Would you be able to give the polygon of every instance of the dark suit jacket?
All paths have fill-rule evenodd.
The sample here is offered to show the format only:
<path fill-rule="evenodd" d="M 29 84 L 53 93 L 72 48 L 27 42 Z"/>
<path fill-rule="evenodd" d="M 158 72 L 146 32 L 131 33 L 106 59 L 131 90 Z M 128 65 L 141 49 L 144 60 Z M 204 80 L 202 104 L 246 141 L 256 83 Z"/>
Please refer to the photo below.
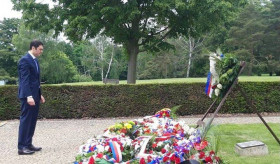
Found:
<path fill-rule="evenodd" d="M 41 97 L 40 82 L 40 72 L 39 63 L 38 66 L 38 72 L 37 69 L 36 64 L 34 60 L 30 54 L 28 52 L 27 54 L 23 56 L 20 60 L 18 64 L 19 82 L 18 97 L 22 99 L 23 98 L 27 98 L 28 96 L 32 96 L 34 100 L 35 101 L 39 102 Z"/>

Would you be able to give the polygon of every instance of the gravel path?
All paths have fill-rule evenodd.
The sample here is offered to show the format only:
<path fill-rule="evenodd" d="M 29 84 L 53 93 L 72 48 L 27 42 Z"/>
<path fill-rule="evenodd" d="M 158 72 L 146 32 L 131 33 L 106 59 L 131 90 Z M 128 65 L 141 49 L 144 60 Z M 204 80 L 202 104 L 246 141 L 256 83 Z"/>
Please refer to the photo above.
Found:
<path fill-rule="evenodd" d="M 52 163 L 59 164 L 64 164 L 73 163 L 79 147 L 81 145 L 94 135 L 102 134 L 104 129 L 118 122 L 128 120 L 133 120 L 134 118 L 106 118 L 102 119 L 87 119 L 85 120 L 81 119 L 61 120 L 38 120 L 33 142 L 35 146 L 39 146 L 43 148 L 41 151 L 29 156 L 21 156 L 17 155 L 17 143 L 19 120 L 14 120 L 6 121 L 7 123 L 0 127 L 0 164 L 4 163 L 17 164 L 48 164 Z M 229 123 L 238 124 L 262 123 L 258 117 L 252 115 L 232 116 L 225 116 L 216 117 L 213 124 L 225 124 Z M 188 125 L 194 125 L 202 116 L 193 116 L 191 117 L 180 117 L 177 119 L 185 121 Z M 264 119 L 270 123 L 280 123 L 280 117 L 278 114 L 271 116 L 265 116 Z"/>

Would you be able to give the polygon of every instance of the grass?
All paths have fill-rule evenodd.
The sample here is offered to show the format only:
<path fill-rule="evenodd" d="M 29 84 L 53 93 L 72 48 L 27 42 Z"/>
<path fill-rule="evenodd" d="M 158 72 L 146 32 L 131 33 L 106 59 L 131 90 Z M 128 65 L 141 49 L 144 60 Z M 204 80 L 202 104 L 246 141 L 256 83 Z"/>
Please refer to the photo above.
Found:
<path fill-rule="evenodd" d="M 212 143 L 211 138 L 213 141 L 213 136 L 219 139 L 218 143 L 219 147 L 217 155 L 223 159 L 224 163 L 231 164 L 280 164 L 280 146 L 268 130 L 263 124 L 245 124 L 241 125 L 231 124 L 225 124 L 223 125 L 217 125 L 212 127 L 209 131 L 207 135 L 208 140 Z M 234 147 L 236 143 L 251 141 L 254 140 L 260 141 L 264 143 L 268 146 L 269 154 L 264 156 L 245 157 L 237 155 L 234 150 L 236 148 Z M 280 137 L 280 124 L 270 124 L 270 126 L 273 130 L 276 136 Z"/>
<path fill-rule="evenodd" d="M 199 82 L 206 83 L 206 77 L 203 77 L 199 78 L 177 78 L 163 79 L 159 79 L 141 80 L 137 80 L 136 83 L 139 84 L 152 84 L 175 83 L 192 83 Z M 240 76 L 239 79 L 239 81 L 258 82 L 260 81 L 265 82 L 271 82 L 280 81 L 280 77 L 278 76 Z M 69 83 L 57 84 L 60 85 L 103 85 L 102 81 L 95 81 L 91 82 L 85 82 L 73 83 Z M 121 79 L 120 84 L 127 84 L 127 82 L 126 80 L 122 80 Z"/>

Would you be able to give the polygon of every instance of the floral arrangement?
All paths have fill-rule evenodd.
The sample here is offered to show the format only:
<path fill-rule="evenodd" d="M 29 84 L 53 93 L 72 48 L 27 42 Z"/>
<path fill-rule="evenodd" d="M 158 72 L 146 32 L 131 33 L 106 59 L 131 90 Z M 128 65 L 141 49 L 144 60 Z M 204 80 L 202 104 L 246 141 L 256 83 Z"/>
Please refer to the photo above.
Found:
<path fill-rule="evenodd" d="M 211 99 L 212 95 L 214 97 L 220 97 L 222 98 L 226 93 L 237 77 L 240 69 L 240 65 L 237 59 L 234 55 L 229 54 L 223 55 L 224 54 L 219 55 L 216 53 L 212 53 L 209 58 L 210 62 L 210 71 L 208 75 L 207 83 L 205 92 Z"/>
<path fill-rule="evenodd" d="M 75 164 L 93 164 L 97 163 L 104 164 L 115 163 L 147 164 L 145 163 L 154 164 L 158 163 L 175 164 L 190 160 L 194 160 L 200 163 L 221 163 L 221 160 L 216 156 L 214 151 L 208 151 L 209 147 L 209 143 L 203 138 L 201 138 L 201 131 L 188 126 L 183 121 L 177 122 L 170 117 L 171 113 L 171 109 L 165 108 L 151 116 L 147 116 L 143 118 L 132 121 L 118 123 L 106 129 L 104 134 L 88 140 L 86 144 L 80 146 L 78 156 L 77 154 Z"/>

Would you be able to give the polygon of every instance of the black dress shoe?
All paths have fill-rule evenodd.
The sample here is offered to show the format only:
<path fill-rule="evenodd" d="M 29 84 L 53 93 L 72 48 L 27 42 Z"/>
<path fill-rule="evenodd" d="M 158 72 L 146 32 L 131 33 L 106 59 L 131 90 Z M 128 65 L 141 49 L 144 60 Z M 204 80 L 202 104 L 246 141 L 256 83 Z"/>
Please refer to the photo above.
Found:
<path fill-rule="evenodd" d="M 22 148 L 24 149 L 19 149 L 18 152 L 19 155 L 30 155 L 34 153 L 35 152 L 27 148 Z"/>
<path fill-rule="evenodd" d="M 30 148 L 29 149 L 33 151 L 39 151 L 43 148 L 39 147 L 36 147 L 32 145 L 28 147 Z"/>

